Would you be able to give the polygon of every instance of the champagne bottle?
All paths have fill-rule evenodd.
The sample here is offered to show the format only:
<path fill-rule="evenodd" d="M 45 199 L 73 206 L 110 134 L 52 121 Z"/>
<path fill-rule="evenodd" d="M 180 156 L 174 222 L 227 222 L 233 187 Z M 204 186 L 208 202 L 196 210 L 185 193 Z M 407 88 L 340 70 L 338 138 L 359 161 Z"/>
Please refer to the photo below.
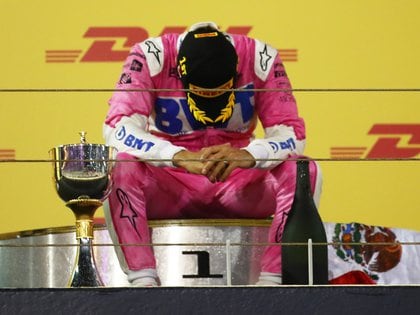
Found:
<path fill-rule="evenodd" d="M 309 238 L 314 243 L 326 243 L 327 241 L 324 226 L 313 199 L 310 183 L 309 160 L 299 160 L 297 163 L 296 186 L 294 199 L 286 223 L 281 242 L 284 243 L 307 243 Z M 283 284 L 308 284 L 308 245 L 282 245 L 282 280 Z M 313 262 L 313 284 L 328 284 L 328 249 L 326 245 L 318 245 L 314 244 L 312 252 Z"/>

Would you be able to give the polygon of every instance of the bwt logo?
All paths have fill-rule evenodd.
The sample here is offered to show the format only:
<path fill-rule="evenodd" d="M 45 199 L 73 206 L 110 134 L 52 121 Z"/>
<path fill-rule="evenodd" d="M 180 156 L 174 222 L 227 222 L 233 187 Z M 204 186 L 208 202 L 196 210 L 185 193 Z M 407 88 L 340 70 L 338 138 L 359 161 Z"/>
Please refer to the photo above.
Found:
<path fill-rule="evenodd" d="M 276 153 L 280 150 L 288 150 L 292 151 L 297 148 L 296 147 L 294 140 L 291 138 L 290 138 L 283 142 L 269 142 L 270 145 L 275 153 Z"/>
<path fill-rule="evenodd" d="M 330 153 L 332 158 L 404 158 L 416 158 L 420 153 L 420 124 L 374 124 L 368 133 L 368 135 L 376 135 L 378 138 L 371 148 L 361 146 L 333 147 L 330 148 Z"/>
<path fill-rule="evenodd" d="M 117 140 L 123 142 L 124 145 L 138 150 L 144 150 L 144 152 L 148 152 L 155 144 L 154 143 L 150 141 L 146 141 L 142 139 L 137 138 L 133 135 L 131 134 L 127 134 L 126 130 L 124 126 L 123 126 L 116 132 L 115 136 Z"/>
<path fill-rule="evenodd" d="M 50 63 L 99 62 L 121 62 L 125 60 L 131 47 L 135 44 L 143 41 L 150 37 L 148 31 L 142 27 L 92 27 L 88 28 L 83 37 L 93 41 L 87 50 L 77 49 L 70 49 L 60 50 L 52 49 L 46 50 L 45 62 Z M 297 49 L 278 49 L 284 62 L 297 61 Z M 226 32 L 234 34 L 240 34 L 247 35 L 253 26 L 233 26 L 227 28 Z M 159 36 L 170 33 L 181 33 L 187 30 L 188 26 L 171 26 L 163 28 Z"/>

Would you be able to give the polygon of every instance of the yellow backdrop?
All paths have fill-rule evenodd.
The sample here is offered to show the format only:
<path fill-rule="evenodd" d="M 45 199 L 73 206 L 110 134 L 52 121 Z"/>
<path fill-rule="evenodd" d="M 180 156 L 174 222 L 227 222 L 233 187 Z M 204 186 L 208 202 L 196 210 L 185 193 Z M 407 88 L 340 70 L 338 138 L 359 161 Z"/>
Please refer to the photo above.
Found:
<path fill-rule="evenodd" d="M 367 0 L 339 1 L 334 0 L 306 1 L 266 1 L 251 5 L 243 1 L 212 1 L 205 4 L 194 1 L 134 1 L 74 0 L 66 3 L 50 0 L 3 0 L 0 15 L 1 25 L 0 76 L 0 159 L 16 158 L 18 162 L 0 162 L 0 233 L 59 226 L 72 225 L 75 219 L 53 190 L 51 163 L 23 161 L 49 159 L 48 150 L 57 145 L 79 142 L 79 130 L 85 130 L 91 143 L 103 143 L 101 131 L 110 91 L 85 91 L 85 89 L 112 89 L 120 74 L 122 59 L 132 41 L 171 30 L 182 31 L 190 24 L 205 20 L 214 20 L 222 29 L 246 33 L 268 42 L 279 49 L 294 87 L 301 114 L 306 120 L 308 137 L 307 155 L 320 159 L 324 174 L 324 187 L 320 211 L 325 222 L 358 222 L 420 230 L 418 195 L 419 191 L 420 165 L 418 161 L 377 161 L 371 162 L 327 161 L 332 157 L 419 158 L 420 92 L 410 91 L 340 91 L 327 89 L 370 89 L 419 88 L 420 57 L 419 18 L 420 5 L 418 1 Z M 8 89 L 49 89 L 45 91 L 12 91 Z M 60 89 L 82 89 L 82 91 L 64 91 Z"/>

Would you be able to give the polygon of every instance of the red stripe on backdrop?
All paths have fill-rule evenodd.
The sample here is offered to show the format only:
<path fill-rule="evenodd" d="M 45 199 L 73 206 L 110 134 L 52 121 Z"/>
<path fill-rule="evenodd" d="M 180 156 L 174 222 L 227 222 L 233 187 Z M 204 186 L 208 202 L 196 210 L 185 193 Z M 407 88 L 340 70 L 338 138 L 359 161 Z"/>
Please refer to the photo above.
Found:
<path fill-rule="evenodd" d="M 13 149 L 0 149 L 0 160 L 16 159 L 15 158 L 15 150 Z"/>
<path fill-rule="evenodd" d="M 83 51 L 81 50 L 46 50 L 47 55 L 48 54 L 53 53 L 51 54 L 58 53 L 79 53 L 79 54 Z"/>

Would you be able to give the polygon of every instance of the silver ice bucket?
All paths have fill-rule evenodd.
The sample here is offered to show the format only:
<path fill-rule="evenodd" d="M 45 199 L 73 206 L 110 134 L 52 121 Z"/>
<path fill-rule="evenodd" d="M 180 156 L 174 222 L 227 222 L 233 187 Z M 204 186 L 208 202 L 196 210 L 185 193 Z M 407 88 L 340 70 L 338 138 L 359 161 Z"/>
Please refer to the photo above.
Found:
<path fill-rule="evenodd" d="M 162 286 L 204 286 L 235 285 L 252 285 L 257 281 L 260 269 L 260 261 L 264 248 L 262 244 L 267 242 L 268 230 L 271 220 L 224 220 L 156 220 L 149 223 L 157 264 L 157 270 L 160 277 Z M 0 235 L 0 287 L 31 288 L 49 287 L 67 287 L 69 278 L 71 277 L 78 244 L 74 237 L 75 227 L 65 227 L 13 233 Z M 105 287 L 130 286 L 120 265 L 109 234 L 105 225 L 95 225 L 94 232 L 95 243 L 92 247 L 95 256 L 96 268 Z"/>

